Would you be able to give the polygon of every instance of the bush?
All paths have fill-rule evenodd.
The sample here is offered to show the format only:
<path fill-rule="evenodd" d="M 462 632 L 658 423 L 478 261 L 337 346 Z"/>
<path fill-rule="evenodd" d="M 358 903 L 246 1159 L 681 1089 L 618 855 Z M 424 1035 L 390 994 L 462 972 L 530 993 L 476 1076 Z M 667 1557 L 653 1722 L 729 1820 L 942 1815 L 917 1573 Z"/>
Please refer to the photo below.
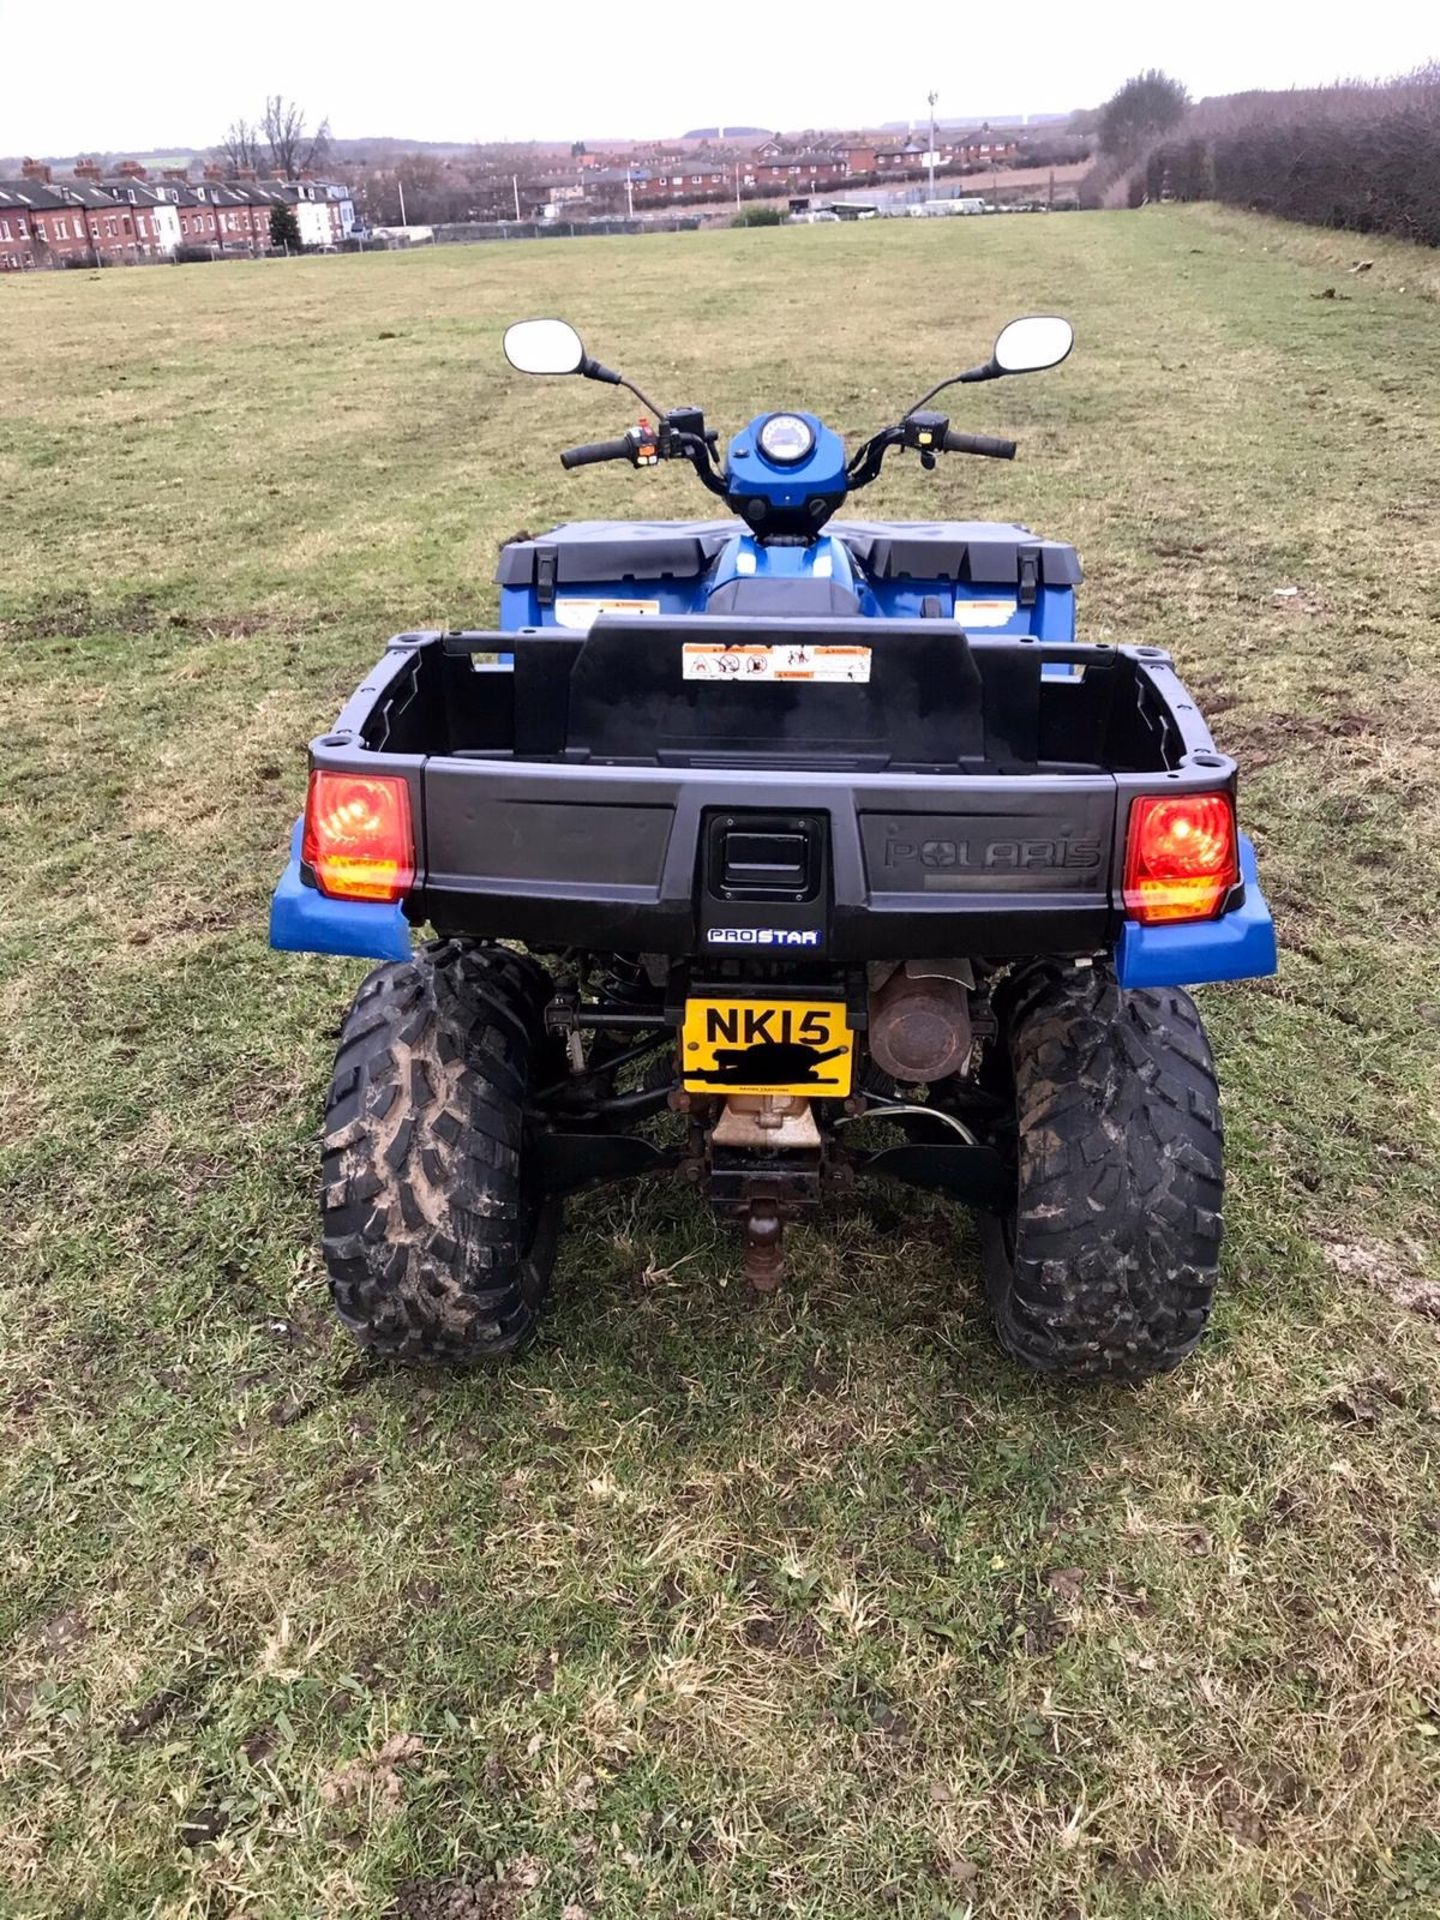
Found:
<path fill-rule="evenodd" d="M 172 264 L 194 264 L 210 262 L 214 257 L 209 247 L 185 244 L 176 247 L 171 256 Z"/>
<path fill-rule="evenodd" d="M 1080 181 L 1077 190 L 1078 205 L 1087 210 L 1096 210 L 1110 205 L 1123 204 L 1125 199 L 1126 177 L 1123 164 L 1113 157 L 1102 155 L 1096 158 Z"/>
<path fill-rule="evenodd" d="M 1351 84 L 1290 94 L 1253 94 L 1212 102 L 1193 113 L 1178 134 L 1151 148 L 1137 174 L 1147 198 L 1213 199 L 1298 221 L 1364 233 L 1381 232 L 1440 247 L 1440 66 L 1433 65 L 1403 79 L 1376 85 Z"/>
<path fill-rule="evenodd" d="M 732 227 L 767 227 L 783 225 L 787 216 L 778 208 L 768 205 L 750 205 L 737 212 L 730 223 Z"/>
<path fill-rule="evenodd" d="M 276 204 L 271 210 L 269 221 L 269 239 L 271 248 L 278 251 L 297 252 L 301 250 L 301 237 L 297 215 L 293 207 L 287 204 Z"/>
<path fill-rule="evenodd" d="M 1215 177 L 1210 149 L 1202 138 L 1172 141 L 1152 151 L 1140 173 L 1145 197 L 1151 200 L 1166 198 L 1187 200 L 1215 198 Z"/>

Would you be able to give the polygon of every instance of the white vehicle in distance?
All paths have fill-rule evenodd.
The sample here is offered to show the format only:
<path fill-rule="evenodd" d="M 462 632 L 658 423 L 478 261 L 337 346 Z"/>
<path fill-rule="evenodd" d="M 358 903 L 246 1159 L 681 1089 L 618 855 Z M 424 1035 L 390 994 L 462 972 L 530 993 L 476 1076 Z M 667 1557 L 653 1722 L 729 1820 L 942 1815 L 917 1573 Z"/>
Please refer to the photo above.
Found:
<path fill-rule="evenodd" d="M 965 197 L 952 199 L 935 199 L 911 205 L 907 212 L 913 217 L 949 217 L 961 215 L 976 215 L 988 213 L 990 209 L 984 200 L 978 197 Z"/>

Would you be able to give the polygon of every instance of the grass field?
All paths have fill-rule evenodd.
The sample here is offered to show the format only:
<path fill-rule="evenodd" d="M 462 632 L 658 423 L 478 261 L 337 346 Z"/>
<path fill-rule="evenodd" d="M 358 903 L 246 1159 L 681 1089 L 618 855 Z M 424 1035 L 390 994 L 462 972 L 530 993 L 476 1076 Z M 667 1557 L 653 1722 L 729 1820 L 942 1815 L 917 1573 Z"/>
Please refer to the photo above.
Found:
<path fill-rule="evenodd" d="M 1192 208 L 1141 213 L 608 240 L 0 282 L 5 394 L 0 409 L 0 825 L 8 901 L 0 925 L 0 1284 L 2 1291 L 0 1910 L 4 1915 L 555 1920 L 804 1915 L 805 1920 L 1247 1920 L 1440 1913 L 1440 1037 L 1436 585 L 1440 572 L 1440 314 L 1434 265 L 1395 246 L 1349 277 L 1349 245 Z M 991 1348 L 967 1223 L 940 1206 L 879 1192 L 794 1240 L 783 1293 L 747 1297 L 730 1237 L 670 1188 L 579 1201 L 542 1344 L 504 1374 L 424 1377 L 372 1368 L 333 1330 L 315 1247 L 316 1127 L 337 1023 L 363 968 L 266 950 L 265 907 L 303 787 L 303 752 L 396 628 L 487 619 L 497 543 L 565 516 L 707 512 L 682 475 L 560 474 L 557 447 L 614 433 L 625 416 L 605 390 L 508 376 L 498 345 L 507 318 L 560 309 L 604 358 L 730 426 L 767 404 L 805 402 L 854 436 L 984 349 L 1000 319 L 1053 305 L 1073 316 L 1081 344 L 1060 373 L 978 392 L 956 423 L 1022 438 L 1020 463 L 895 467 L 865 505 L 881 515 L 1013 515 L 1082 548 L 1087 636 L 1172 646 L 1231 752 L 1285 947 L 1279 979 L 1201 996 L 1224 1075 L 1232 1173 L 1224 1293 L 1211 1339 L 1181 1374 L 1136 1394 L 1069 1395 L 1021 1375 Z"/>

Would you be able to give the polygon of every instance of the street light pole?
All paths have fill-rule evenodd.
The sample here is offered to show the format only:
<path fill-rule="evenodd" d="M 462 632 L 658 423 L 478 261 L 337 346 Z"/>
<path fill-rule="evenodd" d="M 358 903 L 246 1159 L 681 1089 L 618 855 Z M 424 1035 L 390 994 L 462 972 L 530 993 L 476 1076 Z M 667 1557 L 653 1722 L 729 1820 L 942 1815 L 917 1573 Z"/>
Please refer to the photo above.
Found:
<path fill-rule="evenodd" d="M 935 196 L 935 179 L 936 135 L 935 108 L 938 96 L 932 88 L 927 97 L 930 110 L 930 136 L 928 156 L 929 196 L 932 201 Z"/>
<path fill-rule="evenodd" d="M 626 173 L 627 207 L 629 220 L 634 220 L 633 187 L 633 182 L 631 165 L 627 160 Z"/>
<path fill-rule="evenodd" d="M 403 184 L 403 180 L 397 173 L 397 187 L 399 196 L 400 222 L 402 227 L 408 225 L 406 214 Z"/>
<path fill-rule="evenodd" d="M 522 218 L 520 200 L 518 192 L 518 175 L 512 173 L 512 188 L 514 196 L 515 216 L 517 224 L 521 223 Z"/>

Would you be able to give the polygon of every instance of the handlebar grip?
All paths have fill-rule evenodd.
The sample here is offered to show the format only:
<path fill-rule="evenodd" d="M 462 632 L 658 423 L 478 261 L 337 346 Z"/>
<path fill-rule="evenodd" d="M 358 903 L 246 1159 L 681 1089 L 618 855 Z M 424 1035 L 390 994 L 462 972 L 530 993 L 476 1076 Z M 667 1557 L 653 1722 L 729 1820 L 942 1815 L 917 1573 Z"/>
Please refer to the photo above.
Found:
<path fill-rule="evenodd" d="M 562 466 L 567 470 L 586 465 L 619 459 L 631 459 L 631 444 L 627 436 L 610 441 L 581 445 L 565 450 L 560 457 Z"/>
<path fill-rule="evenodd" d="M 1012 440 L 988 436 L 970 434 L 948 430 L 945 436 L 942 450 L 946 452 L 959 452 L 1000 459 L 1013 459 L 1017 451 L 1017 443 Z"/>

